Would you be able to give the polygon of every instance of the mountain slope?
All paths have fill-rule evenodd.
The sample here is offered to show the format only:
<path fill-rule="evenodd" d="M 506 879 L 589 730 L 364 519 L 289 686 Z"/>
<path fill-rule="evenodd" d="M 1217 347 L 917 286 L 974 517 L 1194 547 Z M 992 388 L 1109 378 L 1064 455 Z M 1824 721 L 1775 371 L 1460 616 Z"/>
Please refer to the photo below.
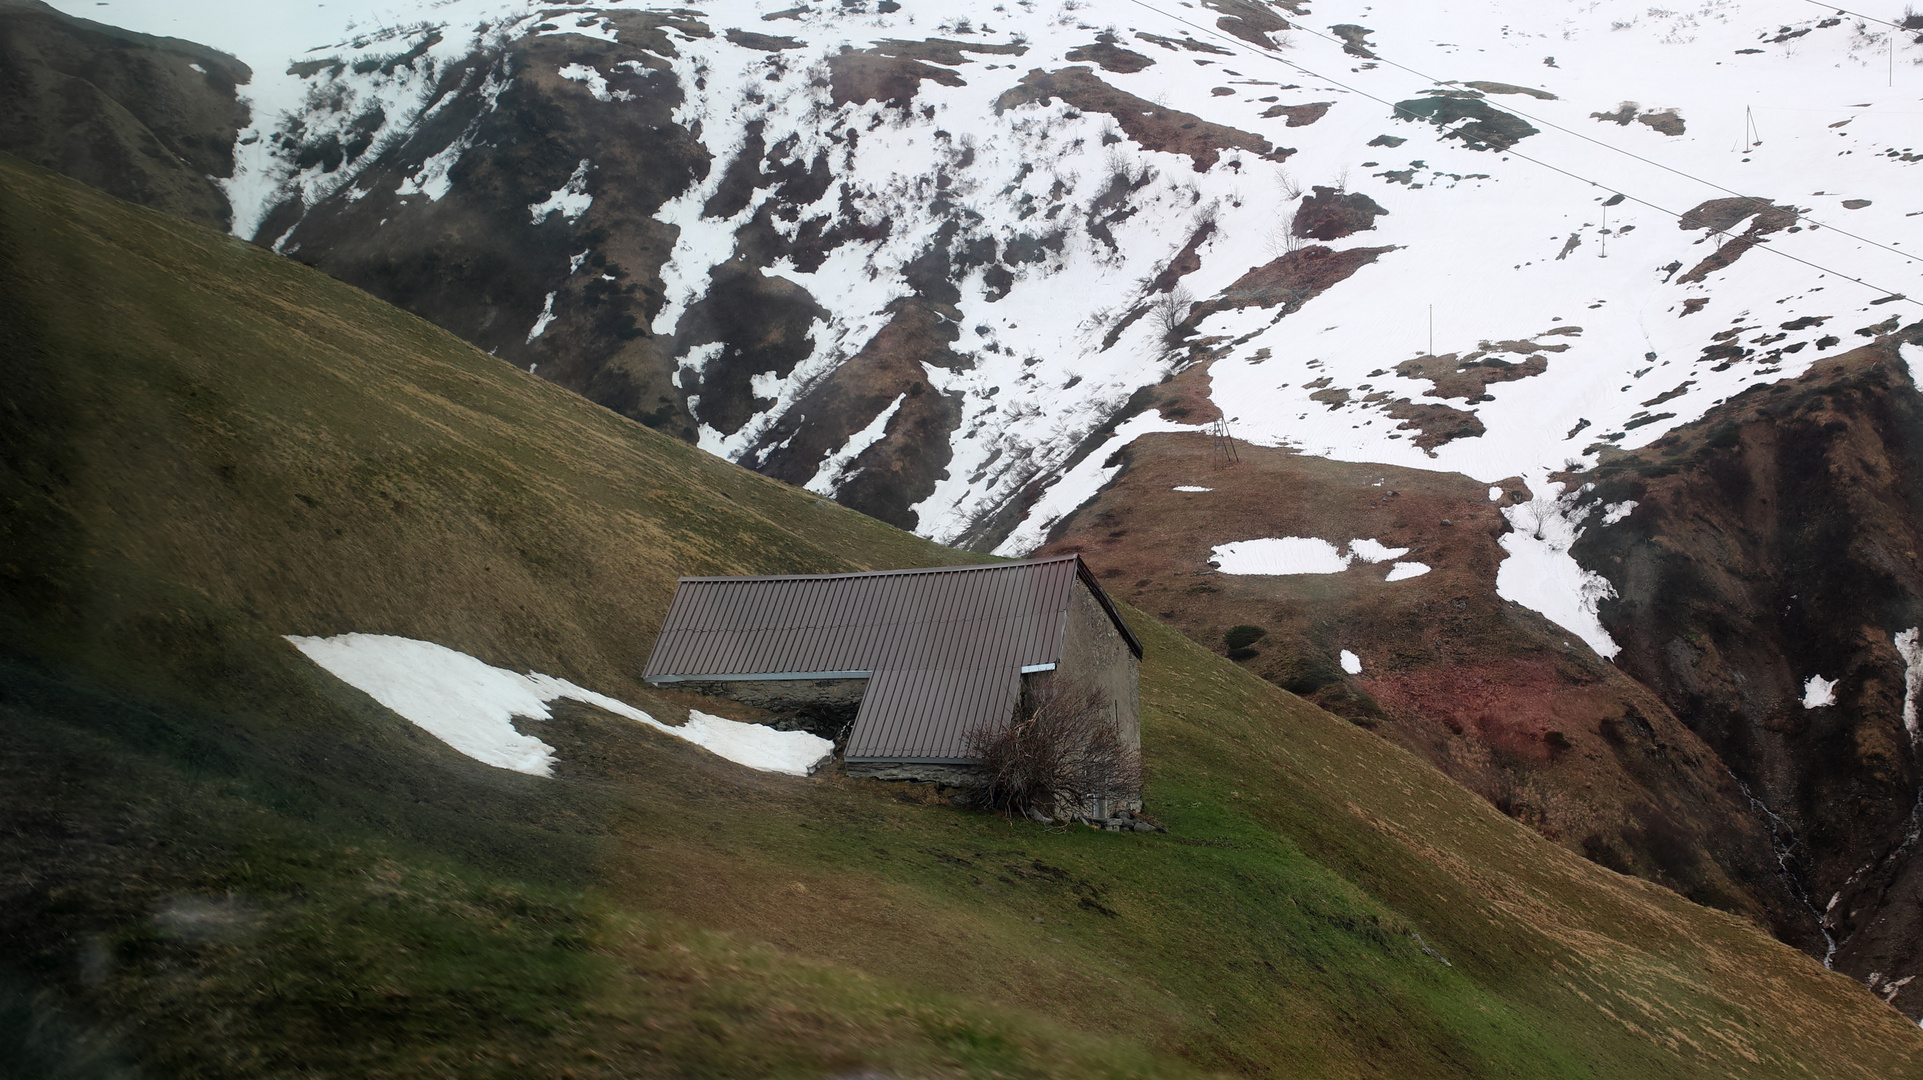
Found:
<path fill-rule="evenodd" d="M 0 149 L 58 170 L 116 195 L 226 230 L 232 223 L 231 207 L 219 181 L 233 176 L 237 139 L 249 123 L 249 108 L 237 99 L 237 87 L 250 81 L 251 69 L 231 56 L 184 40 L 152 37 L 64 15 L 38 0 L 7 0 L 0 4 L 0 89 L 9 105 L 0 119 Z"/>
<path fill-rule="evenodd" d="M 1208 14 L 1151 6 L 790 7 L 739 0 L 674 11 L 467 1 L 314 48 L 295 63 L 303 96 L 257 124 L 233 188 L 250 207 L 236 227 L 638 419 L 937 539 L 1025 551 L 1105 478 L 1094 445 L 1181 423 L 1131 414 L 1131 395 L 1185 364 L 1207 363 L 1224 412 L 1246 436 L 1338 458 L 1459 471 L 1483 481 L 1547 475 L 1613 445 L 1642 446 L 1744 387 L 1801 371 L 1846 329 L 1879 321 L 1873 302 L 1914 276 L 1905 138 L 1917 46 L 1890 24 L 1732 1 L 1685 13 L 1611 2 L 1576 10 L 1521 4 L 1381 14 L 1351 2 L 1220 3 Z"/>
<path fill-rule="evenodd" d="M 1923 1001 L 1903 1000 L 1903 990 L 1923 967 L 1913 890 L 1918 804 L 1916 697 L 1923 670 L 1916 644 L 1923 603 L 1915 555 L 1923 496 L 1923 414 L 1906 358 L 1923 354 L 1923 324 L 1820 365 L 1796 380 L 1750 391 L 1640 452 L 1610 458 L 1584 478 L 1607 503 L 1632 506 L 1620 527 L 1583 535 L 1573 553 L 1611 582 L 1615 593 L 1599 607 L 1604 624 L 1625 645 L 1621 665 L 1672 703 L 1767 810 L 1780 847 L 1825 921 L 1826 961 L 1859 977 L 1912 1016 L 1923 1011 Z"/>
<path fill-rule="evenodd" d="M 675 572 L 841 568 L 945 561 L 957 555 L 710 458 L 495 362 L 424 324 L 284 260 L 0 158 L 0 303 L 6 304 L 5 589 L 6 810 L 8 1022 L 38 1060 L 213 1075 L 410 1074 L 838 1074 L 871 1067 L 900 1074 L 1179 1075 L 1199 1067 L 1254 1075 L 1891 1076 L 1916 1069 L 1923 1037 L 1890 1008 L 1748 925 L 1554 848 L 1399 749 L 1210 657 L 1145 616 L 1144 729 L 1168 837 L 1048 831 L 922 803 L 901 786 L 754 775 L 596 709 L 564 709 L 537 729 L 560 750 L 555 780 L 504 772 L 465 759 L 309 664 L 278 635 L 363 630 L 433 639 L 505 665 L 533 666 L 674 717 L 691 702 L 654 695 L 633 681 Z"/>
<path fill-rule="evenodd" d="M 1825 956 L 1822 903 L 1872 855 L 1906 850 L 1917 750 L 1900 737 L 1818 769 L 1838 793 L 1873 791 L 1867 811 L 1785 826 L 1835 851 L 1781 859 L 1769 813 L 1812 775 L 1754 761 L 1796 657 L 1781 634 L 1739 668 L 1775 687 L 1760 705 L 1729 685 L 1708 697 L 1658 672 L 1650 632 L 1740 635 L 1761 601 L 1713 583 L 1689 617 L 1637 622 L 1597 613 L 1618 575 L 1571 552 L 1606 549 L 1634 499 L 1601 503 L 1574 488 L 1617 447 L 1640 453 L 1751 387 L 1783 384 L 1858 340 L 1906 333 L 1916 261 L 1909 115 L 1919 58 L 1916 19 L 1728 1 L 1679 12 L 1613 0 L 1576 9 L 1514 3 L 1390 13 L 1346 1 L 1107 7 L 707 4 L 698 10 L 460 0 L 419 8 L 420 21 L 349 4 L 338 35 L 290 41 L 283 24 L 213 17 L 199 24 L 258 65 L 255 121 L 235 148 L 235 227 L 622 413 L 892 523 L 977 550 L 1029 551 L 1112 480 L 1104 513 L 1130 485 L 1119 467 L 1214 417 L 1260 443 L 1345 463 L 1387 462 L 1473 503 L 1471 477 L 1503 492 L 1469 516 L 1507 531 L 1390 596 L 1416 597 L 1454 577 L 1483 637 L 1411 649 L 1400 671 L 1375 666 L 1409 611 L 1288 575 L 1238 582 L 1246 619 L 1311 638 L 1305 619 L 1337 624 L 1371 660 L 1362 679 L 1328 667 L 1339 646 L 1269 648 L 1257 668 L 1348 713 L 1399 717 L 1385 728 L 1514 815 L 1592 857 L 1764 920 L 1787 940 Z M 1247 516 L 1207 543 L 1271 540 L 1285 519 L 1354 538 L 1377 513 Z M 1917 932 L 1892 927 L 1889 945 L 1841 962 L 1879 987 L 1916 973 Z M 1896 730 L 1903 703 L 1882 692 L 1846 698 L 1839 730 Z M 1633 642 L 1659 704 L 1563 642 L 1610 657 Z M 1166 610 L 1211 643 L 1232 619 L 1196 595 Z M 1201 553 L 1192 535 L 1146 561 L 1185 568 Z M 1867 885 L 1861 918 L 1909 903 Z M 1856 627 L 1846 604 L 1811 616 L 1815 625 Z M 1575 757 L 1550 735 L 1595 734 Z M 1148 408 L 1171 375 L 1182 402 Z M 1285 616 L 1261 605 L 1309 598 Z"/>
<path fill-rule="evenodd" d="M 1131 443 L 1114 478 L 1092 502 L 1063 521 L 1046 552 L 1079 551 L 1106 570 L 1108 587 L 1265 678 L 1404 746 L 1549 839 L 1614 869 L 1666 885 L 1701 903 L 1740 913 L 1820 956 L 1824 947 L 1817 920 L 1777 863 L 1768 830 L 1716 753 L 1652 692 L 1572 640 L 1570 633 L 1495 593 L 1507 525 L 1488 487 L 1465 477 L 1383 466 L 1353 465 L 1252 446 L 1239 446 L 1231 463 L 1219 443 L 1190 434 L 1153 434 Z M 1386 555 L 1292 573 L 1255 573 L 1223 553 L 1265 537 L 1288 537 Z M 1224 640 L 1239 625 L 1254 641 Z"/>

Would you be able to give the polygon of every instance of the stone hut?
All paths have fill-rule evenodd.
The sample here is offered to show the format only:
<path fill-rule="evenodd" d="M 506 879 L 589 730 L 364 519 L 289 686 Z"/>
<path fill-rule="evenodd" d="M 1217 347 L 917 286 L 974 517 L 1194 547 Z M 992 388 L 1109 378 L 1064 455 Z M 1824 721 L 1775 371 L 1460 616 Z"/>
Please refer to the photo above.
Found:
<path fill-rule="evenodd" d="M 1022 696 L 1064 679 L 1094 690 L 1105 700 L 1126 746 L 1140 747 L 1138 668 L 1142 647 L 1079 555 L 1020 562 L 848 574 L 682 579 L 643 677 L 653 684 L 672 684 L 807 718 L 801 725 L 837 738 L 849 775 L 971 784 L 976 763 L 966 753 L 967 734 L 980 725 L 1009 723 Z"/>

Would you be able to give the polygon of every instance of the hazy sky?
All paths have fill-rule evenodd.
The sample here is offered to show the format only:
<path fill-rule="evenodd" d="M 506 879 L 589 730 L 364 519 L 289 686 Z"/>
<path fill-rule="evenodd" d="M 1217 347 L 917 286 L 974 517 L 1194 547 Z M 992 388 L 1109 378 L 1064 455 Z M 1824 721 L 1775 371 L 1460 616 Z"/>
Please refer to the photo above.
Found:
<path fill-rule="evenodd" d="M 255 67 L 292 57 L 306 50 L 339 42 L 352 35 L 348 23 L 405 22 L 432 17 L 429 0 L 333 0 L 327 3 L 297 3 L 286 0 L 50 0 L 51 6 L 72 15 L 151 34 L 182 38 L 229 52 Z"/>

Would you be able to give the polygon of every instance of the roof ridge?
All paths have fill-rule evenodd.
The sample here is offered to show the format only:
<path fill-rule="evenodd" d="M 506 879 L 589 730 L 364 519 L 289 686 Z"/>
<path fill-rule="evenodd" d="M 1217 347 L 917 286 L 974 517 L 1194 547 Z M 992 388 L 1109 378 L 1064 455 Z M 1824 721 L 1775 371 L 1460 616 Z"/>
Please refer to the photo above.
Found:
<path fill-rule="evenodd" d="M 993 563 L 973 564 L 820 574 L 797 574 L 787 575 L 684 577 L 678 578 L 678 583 L 696 582 L 705 583 L 745 583 L 775 581 L 816 580 L 832 580 L 956 572 L 1006 570 L 1048 565 L 1079 559 L 1080 555 L 1072 553 L 1048 558 Z"/>

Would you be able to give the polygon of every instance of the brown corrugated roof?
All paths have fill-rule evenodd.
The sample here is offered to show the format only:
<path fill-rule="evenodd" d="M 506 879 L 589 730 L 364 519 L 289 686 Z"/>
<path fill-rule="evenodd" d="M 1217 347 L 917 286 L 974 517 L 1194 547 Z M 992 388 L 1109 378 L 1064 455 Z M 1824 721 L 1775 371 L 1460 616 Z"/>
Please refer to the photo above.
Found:
<path fill-rule="evenodd" d="M 1142 647 L 1077 555 L 1025 562 L 831 575 L 682 579 L 643 677 L 655 682 L 789 678 L 870 677 L 847 752 L 849 759 L 945 761 L 963 760 L 965 733 L 984 721 L 1005 719 L 1013 710 L 1021 669 L 1059 662 L 1073 582 L 1079 577 L 1102 605 L 1137 658 Z"/>

